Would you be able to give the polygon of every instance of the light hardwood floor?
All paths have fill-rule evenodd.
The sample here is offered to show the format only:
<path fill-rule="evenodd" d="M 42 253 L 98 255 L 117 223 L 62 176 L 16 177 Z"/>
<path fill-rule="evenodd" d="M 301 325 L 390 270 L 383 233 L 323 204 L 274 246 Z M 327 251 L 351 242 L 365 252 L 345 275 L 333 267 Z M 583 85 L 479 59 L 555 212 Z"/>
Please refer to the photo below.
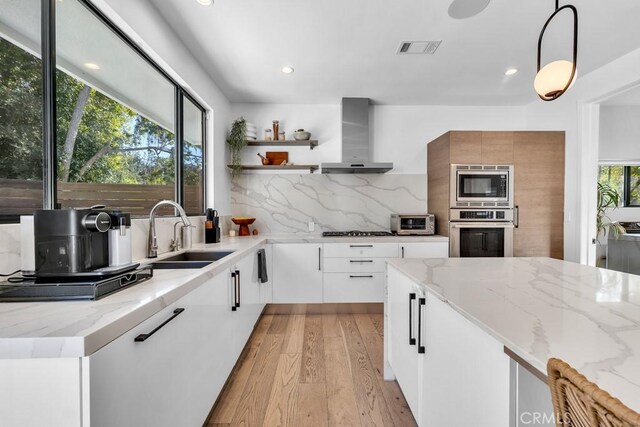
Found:
<path fill-rule="evenodd" d="M 381 314 L 263 315 L 253 335 L 210 416 L 208 426 L 415 426 L 415 421 L 396 382 L 383 381 L 383 318 Z"/>

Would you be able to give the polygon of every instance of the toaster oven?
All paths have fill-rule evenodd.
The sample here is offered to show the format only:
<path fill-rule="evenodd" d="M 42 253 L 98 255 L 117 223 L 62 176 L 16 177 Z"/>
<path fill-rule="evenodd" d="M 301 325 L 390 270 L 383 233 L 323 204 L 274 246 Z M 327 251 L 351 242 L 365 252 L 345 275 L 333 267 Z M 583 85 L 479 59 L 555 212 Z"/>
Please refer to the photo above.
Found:
<path fill-rule="evenodd" d="M 398 235 L 431 235 L 435 234 L 435 216 L 432 214 L 392 214 L 390 220 L 390 231 Z"/>

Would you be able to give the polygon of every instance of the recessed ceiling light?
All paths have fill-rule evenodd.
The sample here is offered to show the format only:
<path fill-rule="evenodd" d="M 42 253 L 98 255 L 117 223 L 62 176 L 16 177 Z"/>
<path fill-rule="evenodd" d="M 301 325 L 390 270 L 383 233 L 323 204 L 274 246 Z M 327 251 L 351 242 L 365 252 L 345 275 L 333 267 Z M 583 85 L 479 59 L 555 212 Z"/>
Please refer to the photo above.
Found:
<path fill-rule="evenodd" d="M 282 72 L 286 74 L 290 74 L 294 72 L 294 69 L 290 66 L 285 66 L 282 68 Z"/>
<path fill-rule="evenodd" d="M 506 76 L 511 76 L 517 74 L 519 70 L 516 68 L 510 68 L 506 70 L 505 73 Z"/>
<path fill-rule="evenodd" d="M 85 63 L 84 66 L 92 70 L 99 70 L 100 68 L 100 66 L 94 63 Z"/>
<path fill-rule="evenodd" d="M 489 4 L 491 0 L 454 0 L 449 7 L 448 12 L 450 17 L 461 20 L 470 18 L 475 16 L 482 12 Z"/>
<path fill-rule="evenodd" d="M 196 0 L 199 4 L 205 6 L 209 6 L 213 4 L 213 0 Z"/>

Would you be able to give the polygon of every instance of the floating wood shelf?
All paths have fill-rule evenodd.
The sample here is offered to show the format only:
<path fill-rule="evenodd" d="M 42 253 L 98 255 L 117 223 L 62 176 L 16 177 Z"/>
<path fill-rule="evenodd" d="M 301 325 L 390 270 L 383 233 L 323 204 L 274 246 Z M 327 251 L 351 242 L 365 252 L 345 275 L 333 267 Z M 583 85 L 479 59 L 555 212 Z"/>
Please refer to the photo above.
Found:
<path fill-rule="evenodd" d="M 318 146 L 318 140 L 308 140 L 304 141 L 292 140 L 280 140 L 276 141 L 256 140 L 248 140 L 248 146 L 309 146 L 311 150 Z"/>
<path fill-rule="evenodd" d="M 246 170 L 307 170 L 312 173 L 319 169 L 319 165 L 301 165 L 295 164 L 297 165 L 241 165 L 240 167 L 243 171 Z M 232 168 L 232 166 L 228 164 L 228 168 Z"/>

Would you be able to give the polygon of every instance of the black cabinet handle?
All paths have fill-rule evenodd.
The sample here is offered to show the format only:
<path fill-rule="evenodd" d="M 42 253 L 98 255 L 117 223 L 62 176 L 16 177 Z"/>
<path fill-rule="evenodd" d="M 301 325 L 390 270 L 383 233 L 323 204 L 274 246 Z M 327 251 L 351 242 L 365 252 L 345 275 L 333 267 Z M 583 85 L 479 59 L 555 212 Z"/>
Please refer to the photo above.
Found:
<path fill-rule="evenodd" d="M 237 292 L 237 283 L 236 272 L 231 272 L 231 276 L 233 280 L 233 300 L 231 308 L 233 312 L 237 310 L 237 303 L 238 299 Z"/>
<path fill-rule="evenodd" d="M 371 275 L 351 275 L 348 277 L 353 278 L 372 278 L 375 276 Z"/>
<path fill-rule="evenodd" d="M 321 247 L 318 247 L 318 271 L 321 271 Z"/>
<path fill-rule="evenodd" d="M 422 307 L 426 305 L 426 299 L 424 298 L 419 298 L 418 317 L 418 353 L 420 354 L 424 354 L 426 350 L 422 343 Z"/>
<path fill-rule="evenodd" d="M 236 307 L 239 308 L 241 304 L 241 280 L 240 271 L 238 270 L 236 270 L 237 286 L 237 298 Z"/>
<path fill-rule="evenodd" d="M 519 227 L 519 207 L 517 204 L 514 208 L 514 219 L 513 224 L 514 222 L 514 227 L 517 228 Z"/>
<path fill-rule="evenodd" d="M 183 308 L 177 308 L 173 311 L 173 315 L 168 319 L 161 324 L 150 332 L 145 334 L 141 334 L 136 337 L 135 337 L 134 341 L 137 342 L 144 342 L 163 327 L 183 312 L 186 310 Z"/>
<path fill-rule="evenodd" d="M 374 246 L 372 245 L 350 245 L 351 248 L 371 248 Z"/>
<path fill-rule="evenodd" d="M 350 260 L 350 263 L 373 263 L 373 260 Z"/>
<path fill-rule="evenodd" d="M 401 257 L 404 258 L 405 258 L 405 249 L 403 245 L 401 248 Z"/>
<path fill-rule="evenodd" d="M 416 340 L 413 336 L 413 316 L 412 311 L 413 303 L 416 299 L 416 293 L 410 293 L 409 296 L 409 343 L 410 345 L 414 345 L 416 344 Z"/>

